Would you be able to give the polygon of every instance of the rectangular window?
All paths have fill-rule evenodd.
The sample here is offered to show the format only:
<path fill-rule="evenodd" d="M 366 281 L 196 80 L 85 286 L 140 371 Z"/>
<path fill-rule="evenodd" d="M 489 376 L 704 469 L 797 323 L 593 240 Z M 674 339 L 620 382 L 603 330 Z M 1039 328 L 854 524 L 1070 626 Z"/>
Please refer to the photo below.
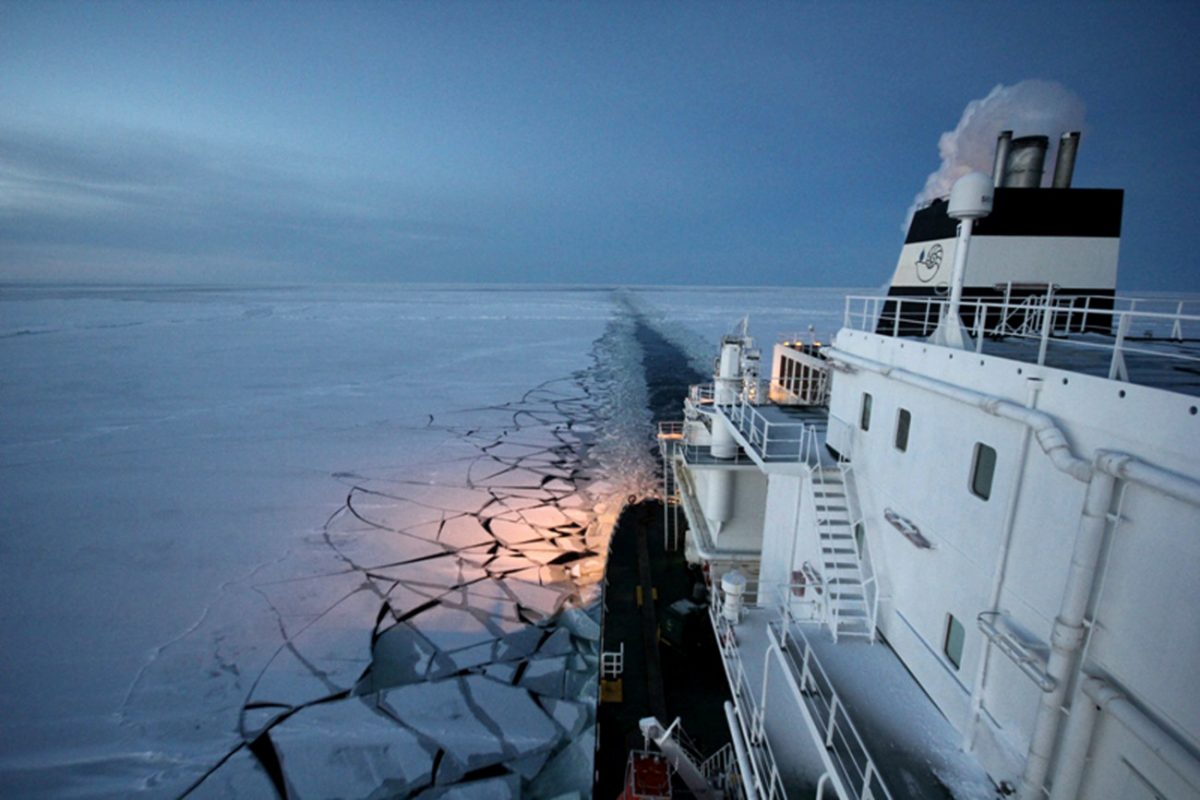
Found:
<path fill-rule="evenodd" d="M 996 459 L 996 451 L 991 447 L 978 441 L 975 445 L 970 485 L 972 493 L 984 500 L 989 500 L 991 492 L 995 469 Z"/>
<path fill-rule="evenodd" d="M 962 624 L 951 614 L 947 614 L 948 618 L 943 647 L 944 654 L 957 671 L 961 665 L 965 639 L 965 630 Z"/>
<path fill-rule="evenodd" d="M 872 402 L 872 395 L 868 393 L 863 394 L 861 413 L 860 416 L 860 429 L 868 432 L 870 425 Z"/>
<path fill-rule="evenodd" d="M 901 408 L 898 413 L 895 437 L 895 446 L 898 451 L 905 452 L 907 448 L 911 418 L 911 414 L 908 410 Z"/>

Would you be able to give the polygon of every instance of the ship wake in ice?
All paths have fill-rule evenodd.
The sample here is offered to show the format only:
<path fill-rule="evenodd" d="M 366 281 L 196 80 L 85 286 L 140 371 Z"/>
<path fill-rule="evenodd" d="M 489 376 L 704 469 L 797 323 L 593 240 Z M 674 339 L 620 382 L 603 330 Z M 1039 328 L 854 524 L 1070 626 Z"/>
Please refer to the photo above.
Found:
<path fill-rule="evenodd" d="M 224 612 L 162 651 L 132 692 L 125 714 L 157 739 L 193 745 L 156 779 L 169 786 L 197 771 L 196 752 L 223 738 L 214 730 L 236 710 L 237 734 L 223 752 L 208 750 L 210 764 L 187 781 L 184 793 L 195 797 L 277 793 L 294 798 L 383 793 L 438 797 L 448 785 L 487 797 L 545 795 L 590 790 L 599 630 L 597 601 L 609 533 L 622 503 L 652 491 L 654 465 L 647 446 L 648 414 L 632 320 L 619 314 L 594 346 L 593 368 L 529 391 L 520 401 L 450 413 L 427 424 L 451 434 L 460 453 L 440 465 L 454 483 L 342 473 L 333 477 L 347 484 L 346 501 L 325 523 L 319 540 L 334 556 L 327 569 L 314 572 L 310 554 L 293 555 L 262 568 L 227 591 L 227 602 L 244 605 L 246 592 L 259 596 L 271 612 L 255 639 L 254 652 L 228 652 L 225 640 L 247 642 L 227 629 L 246 622 Z M 215 713 L 197 724 L 172 718 L 147 723 L 175 691 L 195 692 L 194 670 L 206 669 L 205 697 Z"/>

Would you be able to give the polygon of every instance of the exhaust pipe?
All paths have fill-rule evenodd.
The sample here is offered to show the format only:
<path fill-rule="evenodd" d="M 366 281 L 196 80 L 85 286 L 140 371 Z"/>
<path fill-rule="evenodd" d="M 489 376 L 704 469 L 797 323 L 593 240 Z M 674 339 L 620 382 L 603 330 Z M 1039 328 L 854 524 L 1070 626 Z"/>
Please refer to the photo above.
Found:
<path fill-rule="evenodd" d="M 1015 188 L 1038 188 L 1041 182 L 1046 154 L 1049 142 L 1048 137 L 1040 135 L 1020 137 L 1012 140 L 1010 151 L 1008 155 L 1003 186 Z"/>
<path fill-rule="evenodd" d="M 1053 188 L 1070 188 L 1080 139 L 1080 131 L 1071 131 L 1063 134 L 1060 140 L 1052 184 Z"/>
<path fill-rule="evenodd" d="M 1005 130 L 1000 133 L 998 137 L 992 174 L 994 183 L 994 187 L 1000 187 L 1003 183 L 1013 131 L 1009 130 Z"/>

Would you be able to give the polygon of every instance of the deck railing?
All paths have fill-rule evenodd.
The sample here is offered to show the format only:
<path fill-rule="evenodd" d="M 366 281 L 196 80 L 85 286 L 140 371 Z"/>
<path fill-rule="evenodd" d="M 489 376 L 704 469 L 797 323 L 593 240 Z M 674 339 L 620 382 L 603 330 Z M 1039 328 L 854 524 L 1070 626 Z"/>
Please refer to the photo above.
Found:
<path fill-rule="evenodd" d="M 769 634 L 787 665 L 790 679 L 798 691 L 798 700 L 806 714 L 811 733 L 820 737 L 828 762 L 832 764 L 835 774 L 831 775 L 840 786 L 839 796 L 867 800 L 891 799 L 891 795 L 833 684 L 816 657 L 804 633 L 786 617 L 768 626 Z"/>
<path fill-rule="evenodd" d="M 770 800 L 787 797 L 775 756 L 769 740 L 761 735 L 762 721 L 765 709 L 760 706 L 746 674 L 739 647 L 735 628 L 724 615 L 722 593 L 710 585 L 711 598 L 709 614 L 733 697 L 742 738 L 749 746 L 752 775 L 742 775 L 744 780 L 752 782 L 758 797 Z M 747 581 L 747 595 L 752 590 L 756 596 L 762 588 L 756 581 Z"/>
<path fill-rule="evenodd" d="M 868 615 L 868 624 L 870 632 L 870 641 L 874 642 L 876 638 L 876 625 L 878 616 L 879 594 L 878 578 L 870 551 L 865 529 L 865 522 L 858 500 L 852 463 L 843 457 L 839 458 L 838 467 L 842 474 L 847 506 L 851 523 L 852 540 L 861 573 Z M 861 540 L 858 534 L 861 529 L 863 533 Z"/>
<path fill-rule="evenodd" d="M 758 405 L 748 401 L 741 394 L 727 410 L 728 417 L 763 461 L 798 461 L 809 450 L 810 440 L 816 441 L 819 434 L 811 424 L 803 421 L 769 420 L 759 409 Z"/>
<path fill-rule="evenodd" d="M 720 464 L 724 465 L 753 464 L 753 460 L 739 447 L 732 457 L 718 458 L 711 455 L 711 446 L 707 444 L 697 444 L 688 439 L 685 428 L 686 423 L 682 421 L 659 422 L 657 437 L 664 463 L 668 465 L 675 454 L 680 454 L 689 465 L 704 464 Z"/>
<path fill-rule="evenodd" d="M 1167 361 L 1184 370 L 1193 371 L 1200 368 L 1200 302 L 1158 299 L 1060 295 L 1049 293 L 999 301 L 963 298 L 960 310 L 964 330 L 970 335 L 969 346 L 977 352 L 987 352 L 1009 338 L 1038 343 L 1036 364 L 1043 365 L 1052 346 L 1056 353 L 1068 349 L 1102 355 L 1108 378 L 1129 381 L 1127 355 Z M 890 336 L 930 336 L 936 328 L 949 301 L 943 297 L 853 296 L 846 297 L 843 327 Z"/>
<path fill-rule="evenodd" d="M 788 603 L 798 585 L 780 585 L 747 581 L 747 590 L 753 588 L 760 601 L 754 613 L 768 613 L 776 618 L 766 623 L 768 636 L 787 670 L 786 678 L 799 711 L 805 716 L 810 732 L 824 748 L 823 757 L 842 796 L 862 800 L 891 800 L 891 795 L 832 682 L 819 662 L 810 644 L 788 610 Z M 784 788 L 766 730 L 767 700 L 770 677 L 769 669 L 763 673 L 761 686 L 751 686 L 747 678 L 737 640 L 737 628 L 725 617 L 721 592 L 713 587 L 709 613 L 738 710 L 744 741 L 753 744 L 751 757 L 755 785 L 762 797 L 783 797 Z"/>

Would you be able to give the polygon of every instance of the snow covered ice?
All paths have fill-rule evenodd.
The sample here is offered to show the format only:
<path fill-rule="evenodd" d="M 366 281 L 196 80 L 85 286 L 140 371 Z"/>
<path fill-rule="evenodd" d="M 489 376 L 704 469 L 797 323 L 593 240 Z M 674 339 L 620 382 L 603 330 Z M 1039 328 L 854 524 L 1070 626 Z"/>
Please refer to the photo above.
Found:
<path fill-rule="evenodd" d="M 282 790 L 295 797 L 402 795 L 461 797 L 536 796 L 590 790 L 599 585 L 609 529 L 626 497 L 654 491 L 650 420 L 631 314 L 639 314 L 706 360 L 711 341 L 749 309 L 775 313 L 758 331 L 767 339 L 810 320 L 792 315 L 804 292 L 746 291 L 369 287 L 245 289 L 7 287 L 0 294 L 0 493 L 0 575 L 5 587 L 0 734 L 0 794 L 27 796 L 260 796 Z"/>

